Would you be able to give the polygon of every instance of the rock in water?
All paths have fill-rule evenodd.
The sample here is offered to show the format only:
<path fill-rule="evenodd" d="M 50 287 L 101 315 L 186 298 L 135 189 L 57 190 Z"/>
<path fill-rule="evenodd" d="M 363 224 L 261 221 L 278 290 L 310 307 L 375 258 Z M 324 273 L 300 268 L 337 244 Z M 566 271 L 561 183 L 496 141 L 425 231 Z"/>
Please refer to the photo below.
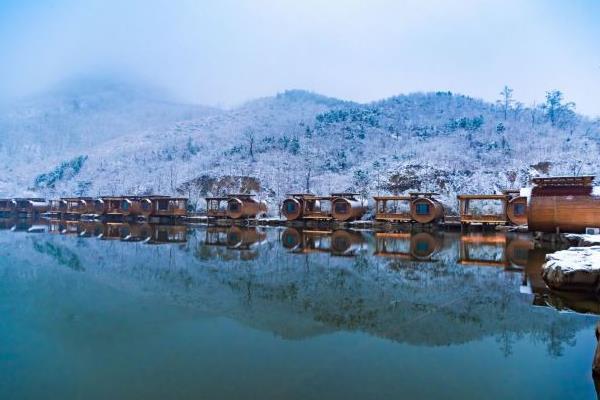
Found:
<path fill-rule="evenodd" d="M 592 291 L 596 292 L 600 291 L 599 283 L 600 281 L 600 246 L 594 246 L 590 247 L 575 247 L 550 254 L 546 256 L 546 262 L 542 269 L 542 276 L 547 285 L 553 289 L 571 291 Z"/>

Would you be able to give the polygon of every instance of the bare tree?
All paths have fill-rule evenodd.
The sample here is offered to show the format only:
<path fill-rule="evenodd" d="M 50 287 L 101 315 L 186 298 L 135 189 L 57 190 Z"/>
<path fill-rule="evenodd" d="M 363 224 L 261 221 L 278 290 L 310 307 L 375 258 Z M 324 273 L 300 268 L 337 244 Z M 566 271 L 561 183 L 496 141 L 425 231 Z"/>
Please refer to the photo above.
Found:
<path fill-rule="evenodd" d="M 251 128 L 247 128 L 244 132 L 244 136 L 246 140 L 248 145 L 249 155 L 252 161 L 254 161 L 254 146 L 256 138 L 256 136 L 254 132 Z"/>
<path fill-rule="evenodd" d="M 502 96 L 499 102 L 502 108 L 504 116 L 504 120 L 507 120 L 508 112 L 511 108 L 512 103 L 514 102 L 513 97 L 513 89 L 512 89 L 506 85 L 505 85 L 503 89 L 500 93 L 501 97 Z"/>

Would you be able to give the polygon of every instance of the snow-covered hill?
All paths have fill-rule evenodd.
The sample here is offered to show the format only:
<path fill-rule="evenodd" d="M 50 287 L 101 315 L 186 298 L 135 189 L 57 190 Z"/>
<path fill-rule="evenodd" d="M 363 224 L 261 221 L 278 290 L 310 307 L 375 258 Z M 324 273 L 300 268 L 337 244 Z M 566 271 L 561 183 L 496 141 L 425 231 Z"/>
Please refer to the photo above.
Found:
<path fill-rule="evenodd" d="M 286 193 L 307 190 L 318 193 L 352 190 L 367 195 L 423 190 L 440 192 L 447 203 L 454 206 L 456 193 L 492 192 L 508 188 L 526 186 L 532 175 L 599 173 L 600 123 L 575 114 L 562 99 L 530 109 L 518 103 L 495 104 L 447 92 L 402 95 L 368 104 L 343 101 L 299 90 L 295 90 L 252 101 L 231 110 L 219 110 L 156 100 L 141 89 L 115 85 L 92 85 L 81 91 L 64 91 L 50 94 L 41 101 L 26 103 L 0 114 L 0 131 L 5 138 L 0 149 L 5 173 L 0 179 L 0 197 L 35 192 L 49 197 L 70 194 L 183 193 L 203 208 L 202 196 L 243 189 L 255 191 L 270 202 L 273 210 Z"/>

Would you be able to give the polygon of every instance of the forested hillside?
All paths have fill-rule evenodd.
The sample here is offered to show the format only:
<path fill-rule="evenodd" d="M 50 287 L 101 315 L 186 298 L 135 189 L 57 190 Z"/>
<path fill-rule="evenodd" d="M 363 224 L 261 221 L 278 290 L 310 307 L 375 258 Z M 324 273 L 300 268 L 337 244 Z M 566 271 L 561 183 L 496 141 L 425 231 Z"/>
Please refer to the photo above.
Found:
<path fill-rule="evenodd" d="M 400 193 L 417 190 L 440 192 L 447 205 L 454 206 L 456 193 L 495 192 L 506 188 L 525 187 L 533 175 L 592 174 L 600 172 L 600 122 L 577 114 L 574 104 L 568 102 L 559 91 L 549 91 L 543 104 L 526 106 L 514 100 L 511 88 L 503 89 L 496 104 L 449 92 L 413 93 L 366 104 L 343 101 L 299 90 L 286 91 L 273 97 L 259 99 L 229 110 L 222 110 L 158 101 L 139 90 L 111 85 L 49 94 L 41 100 L 30 100 L 0 113 L 2 167 L 5 172 L 0 179 L 0 196 L 9 196 L 36 193 L 44 196 L 117 194 L 178 193 L 188 195 L 198 207 L 203 207 L 202 196 L 242 190 L 254 191 L 270 203 L 273 209 L 287 192 L 309 191 L 317 193 L 356 191 L 368 197 L 375 194 Z"/>

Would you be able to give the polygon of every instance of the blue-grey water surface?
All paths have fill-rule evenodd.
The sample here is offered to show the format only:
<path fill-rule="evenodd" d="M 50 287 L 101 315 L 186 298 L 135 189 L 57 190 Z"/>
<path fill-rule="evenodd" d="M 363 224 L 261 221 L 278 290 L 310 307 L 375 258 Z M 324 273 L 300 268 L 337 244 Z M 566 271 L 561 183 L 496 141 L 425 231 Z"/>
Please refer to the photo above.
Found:
<path fill-rule="evenodd" d="M 561 298 L 548 293 L 538 275 L 545 250 L 535 249 L 527 235 L 503 234 L 330 232 L 272 228 L 165 227 L 91 223 L 30 224 L 8 220 L 0 223 L 0 364 L 0 399 L 197 399 L 418 399 L 597 398 L 590 367 L 596 346 L 594 328 L 598 318 L 587 311 L 595 311 L 596 302 Z"/>

